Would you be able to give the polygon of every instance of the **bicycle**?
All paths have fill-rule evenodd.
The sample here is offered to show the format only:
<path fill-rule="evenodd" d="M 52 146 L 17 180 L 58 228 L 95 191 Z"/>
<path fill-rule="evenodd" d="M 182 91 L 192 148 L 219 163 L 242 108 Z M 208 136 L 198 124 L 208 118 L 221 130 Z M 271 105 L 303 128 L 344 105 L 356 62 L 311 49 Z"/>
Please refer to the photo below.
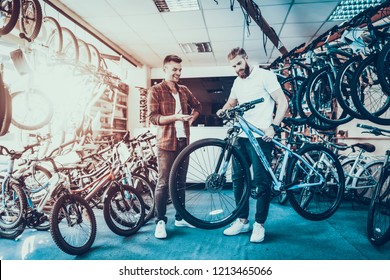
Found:
<path fill-rule="evenodd" d="M 390 150 L 387 150 L 385 154 L 385 159 L 382 166 L 381 171 L 370 202 L 367 221 L 367 233 L 369 241 L 374 245 L 377 246 L 383 245 L 390 240 L 390 190 L 389 186 L 390 176 Z M 366 129 L 365 133 L 369 133 L 378 136 L 380 135 L 385 136 L 390 136 L 390 130 L 386 130 L 380 128 L 362 124 L 356 125 L 361 128 Z"/>
<path fill-rule="evenodd" d="M 51 163 L 55 172 L 51 179 L 48 175 L 46 182 L 39 182 L 37 187 L 28 186 L 22 181 L 14 177 L 14 161 L 22 156 L 27 151 L 36 147 L 39 143 L 28 146 L 21 152 L 10 151 L 5 146 L 0 146 L 0 155 L 8 155 L 11 159 L 8 166 L 8 171 L 2 182 L 2 186 L 0 223 L 1 235 L 8 238 L 16 237 L 22 233 L 26 225 L 43 228 L 41 230 L 46 230 L 50 227 L 51 236 L 58 247 L 66 253 L 73 255 L 79 255 L 88 251 L 92 245 L 95 239 L 97 230 L 95 216 L 93 211 L 86 200 L 79 196 L 71 193 L 70 186 L 66 175 L 58 170 L 57 166 L 52 158 L 48 158 L 40 159 L 40 161 L 47 161 Z M 47 210 L 52 208 L 51 217 L 48 219 Z M 36 194 L 35 199 L 29 195 L 26 195 L 30 193 Z M 27 201 L 29 206 L 30 209 L 27 208 Z M 50 225 L 46 224 L 49 220 Z"/>
<path fill-rule="evenodd" d="M 312 144 L 307 144 L 295 152 L 285 145 L 274 139 L 271 141 L 285 152 L 280 172 L 286 176 L 281 179 L 277 178 L 256 140 L 255 135 L 264 136 L 263 132 L 247 121 L 243 116 L 245 111 L 252 109 L 258 103 L 263 102 L 263 98 L 238 105 L 226 111 L 221 117 L 233 122 L 233 127 L 228 129 L 225 140 L 211 138 L 198 140 L 192 143 L 181 152 L 175 161 L 170 174 L 169 185 L 172 201 L 178 213 L 189 223 L 199 228 L 208 229 L 213 229 L 225 226 L 238 217 L 239 213 L 249 196 L 256 197 L 256 192 L 251 191 L 251 172 L 245 159 L 234 146 L 238 135 L 242 132 L 248 137 L 260 160 L 270 175 L 273 182 L 272 187 L 273 191 L 286 191 L 290 204 L 298 214 L 307 219 L 315 221 L 326 219 L 333 215 L 339 206 L 344 192 L 344 173 L 337 157 L 331 150 L 320 145 Z M 242 194 L 235 197 L 232 187 L 232 163 L 233 159 L 242 170 L 244 183 Z"/>

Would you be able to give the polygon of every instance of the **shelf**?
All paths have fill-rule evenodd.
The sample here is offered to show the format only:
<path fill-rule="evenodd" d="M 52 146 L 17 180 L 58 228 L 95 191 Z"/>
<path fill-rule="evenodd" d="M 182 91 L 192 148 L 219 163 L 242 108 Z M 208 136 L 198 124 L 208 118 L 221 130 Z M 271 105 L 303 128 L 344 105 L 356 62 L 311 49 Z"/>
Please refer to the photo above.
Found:
<path fill-rule="evenodd" d="M 116 104 L 116 107 L 127 109 L 127 106 L 125 105 L 120 104 Z"/>
<path fill-rule="evenodd" d="M 127 130 L 115 129 L 99 129 L 96 131 L 107 132 L 124 132 L 124 133 L 128 132 Z"/>

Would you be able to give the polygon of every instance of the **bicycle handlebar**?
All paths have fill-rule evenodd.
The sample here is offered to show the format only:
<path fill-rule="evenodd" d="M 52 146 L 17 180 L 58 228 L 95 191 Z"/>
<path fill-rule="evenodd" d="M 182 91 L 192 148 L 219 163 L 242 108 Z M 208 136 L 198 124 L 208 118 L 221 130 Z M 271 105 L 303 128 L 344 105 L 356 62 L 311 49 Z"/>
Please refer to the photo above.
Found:
<path fill-rule="evenodd" d="M 383 133 L 389 133 L 390 135 L 390 130 L 380 129 L 382 128 L 374 127 L 369 125 L 361 124 L 357 124 L 357 127 L 364 129 L 366 129 L 369 131 L 364 131 L 361 133 L 369 133 L 373 134 L 377 136 L 381 135 L 386 136 L 390 136 Z"/>
<path fill-rule="evenodd" d="M 231 119 L 235 117 L 235 113 L 242 113 L 251 109 L 255 107 L 256 104 L 264 102 L 264 98 L 260 98 L 255 100 L 238 105 L 230 109 L 228 109 L 223 112 L 219 115 L 216 115 L 220 118 Z"/>

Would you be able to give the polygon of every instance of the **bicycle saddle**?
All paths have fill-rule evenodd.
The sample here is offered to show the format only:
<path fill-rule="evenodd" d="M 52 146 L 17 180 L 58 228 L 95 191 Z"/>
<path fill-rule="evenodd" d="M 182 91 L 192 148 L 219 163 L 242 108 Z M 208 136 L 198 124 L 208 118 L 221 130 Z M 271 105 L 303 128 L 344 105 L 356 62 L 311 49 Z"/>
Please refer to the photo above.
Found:
<path fill-rule="evenodd" d="M 359 143 L 351 145 L 354 147 L 358 147 L 370 153 L 374 152 L 376 148 L 375 145 L 368 143 Z"/>

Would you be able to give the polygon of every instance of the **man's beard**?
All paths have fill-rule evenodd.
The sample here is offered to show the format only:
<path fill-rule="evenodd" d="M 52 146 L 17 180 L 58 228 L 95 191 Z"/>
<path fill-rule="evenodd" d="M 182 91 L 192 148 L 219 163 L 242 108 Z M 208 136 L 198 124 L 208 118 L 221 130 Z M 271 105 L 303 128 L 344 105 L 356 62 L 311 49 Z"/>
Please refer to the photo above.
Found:
<path fill-rule="evenodd" d="M 241 71 L 238 72 L 238 76 L 243 79 L 244 79 L 250 75 L 250 69 L 248 64 L 246 64 L 243 72 Z"/>

